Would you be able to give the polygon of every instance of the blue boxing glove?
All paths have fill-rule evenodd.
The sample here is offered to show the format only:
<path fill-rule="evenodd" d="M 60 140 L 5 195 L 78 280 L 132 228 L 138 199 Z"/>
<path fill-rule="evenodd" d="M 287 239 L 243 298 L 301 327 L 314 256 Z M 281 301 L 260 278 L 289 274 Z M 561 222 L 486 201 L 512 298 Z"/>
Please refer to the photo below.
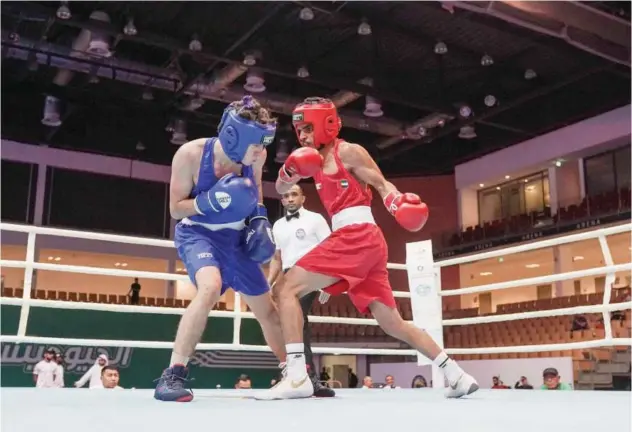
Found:
<path fill-rule="evenodd" d="M 250 216 L 249 226 L 244 230 L 244 246 L 247 256 L 252 260 L 260 264 L 266 264 L 273 258 L 276 248 L 272 232 L 272 227 L 267 217 L 267 208 L 260 203 L 255 210 Z"/>
<path fill-rule="evenodd" d="M 234 174 L 228 174 L 223 177 L 209 190 L 200 194 L 196 197 L 194 202 L 197 213 L 201 215 L 208 216 L 214 214 L 228 214 L 236 220 L 247 218 L 256 206 L 258 202 L 258 192 L 257 188 L 249 178 L 241 177 Z"/>

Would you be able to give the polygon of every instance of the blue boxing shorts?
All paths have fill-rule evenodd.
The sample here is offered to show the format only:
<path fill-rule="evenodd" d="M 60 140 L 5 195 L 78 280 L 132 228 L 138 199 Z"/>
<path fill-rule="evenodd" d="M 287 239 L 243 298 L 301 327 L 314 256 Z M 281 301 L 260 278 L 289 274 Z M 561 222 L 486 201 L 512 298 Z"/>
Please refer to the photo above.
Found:
<path fill-rule="evenodd" d="M 180 221 L 175 227 L 175 245 L 179 256 L 185 265 L 190 279 L 197 286 L 195 278 L 196 273 L 203 267 L 217 267 L 220 271 L 222 278 L 221 294 L 231 287 L 237 292 L 252 296 L 257 296 L 267 293 L 270 289 L 266 279 L 259 265 L 246 255 L 241 246 L 241 230 L 225 229 L 213 231 L 199 225 L 184 224 Z"/>

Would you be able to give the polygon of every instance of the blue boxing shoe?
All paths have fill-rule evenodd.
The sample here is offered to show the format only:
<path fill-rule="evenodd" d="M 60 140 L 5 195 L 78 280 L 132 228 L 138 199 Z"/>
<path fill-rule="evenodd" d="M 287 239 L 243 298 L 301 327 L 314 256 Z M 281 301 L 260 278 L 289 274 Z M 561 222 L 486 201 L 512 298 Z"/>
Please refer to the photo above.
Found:
<path fill-rule="evenodd" d="M 191 390 L 185 388 L 184 386 L 188 381 L 188 370 L 184 365 L 176 364 L 169 368 L 165 369 L 161 377 L 157 380 L 158 384 L 154 393 L 154 398 L 161 401 L 178 402 L 190 402 L 193 398 L 193 394 Z"/>

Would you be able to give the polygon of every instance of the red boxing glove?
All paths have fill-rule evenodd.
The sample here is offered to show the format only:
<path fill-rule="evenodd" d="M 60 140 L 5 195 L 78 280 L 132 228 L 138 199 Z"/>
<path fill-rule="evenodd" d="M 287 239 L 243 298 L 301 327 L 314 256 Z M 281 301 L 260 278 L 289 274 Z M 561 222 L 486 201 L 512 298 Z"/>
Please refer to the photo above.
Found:
<path fill-rule="evenodd" d="M 322 169 L 323 159 L 317 150 L 309 147 L 301 147 L 290 154 L 278 173 L 281 180 L 287 183 L 292 183 L 296 182 L 301 178 L 310 178 Z"/>
<path fill-rule="evenodd" d="M 384 199 L 384 204 L 389 212 L 393 215 L 399 224 L 404 228 L 410 231 L 415 232 L 421 230 L 427 222 L 429 215 L 429 211 L 427 205 L 423 203 L 418 195 L 411 193 L 402 194 L 398 192 L 390 192 Z"/>

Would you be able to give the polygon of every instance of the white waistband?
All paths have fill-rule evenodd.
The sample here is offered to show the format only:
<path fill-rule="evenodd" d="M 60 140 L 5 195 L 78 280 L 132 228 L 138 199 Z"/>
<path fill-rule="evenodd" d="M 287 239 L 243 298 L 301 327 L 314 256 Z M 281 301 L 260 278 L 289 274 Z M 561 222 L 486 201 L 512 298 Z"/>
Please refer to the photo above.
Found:
<path fill-rule="evenodd" d="M 180 221 L 183 225 L 188 225 L 190 226 L 195 225 L 203 227 L 211 231 L 218 231 L 224 229 L 228 229 L 235 230 L 239 231 L 245 228 L 245 220 L 230 223 L 220 224 L 211 224 L 201 223 L 193 221 L 188 218 L 185 218 Z"/>
<path fill-rule="evenodd" d="M 376 224 L 370 206 L 356 206 L 344 209 L 332 216 L 332 230 L 335 231 L 349 225 L 365 223 Z"/>

